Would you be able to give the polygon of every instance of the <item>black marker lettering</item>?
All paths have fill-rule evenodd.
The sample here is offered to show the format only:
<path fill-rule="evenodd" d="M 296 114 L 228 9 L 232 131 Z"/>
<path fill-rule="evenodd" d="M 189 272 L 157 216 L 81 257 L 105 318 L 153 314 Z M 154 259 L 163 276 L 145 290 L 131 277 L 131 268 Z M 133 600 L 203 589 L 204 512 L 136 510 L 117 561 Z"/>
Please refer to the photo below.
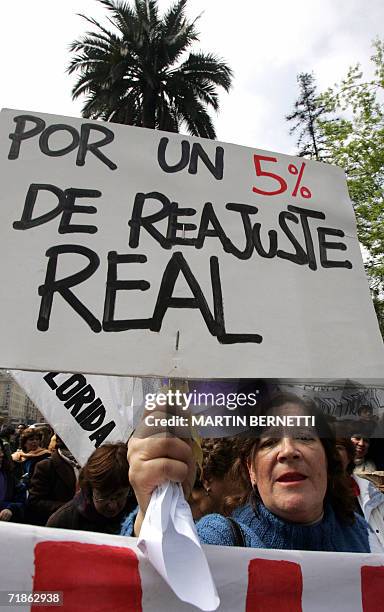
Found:
<path fill-rule="evenodd" d="M 246 246 L 244 252 L 237 249 L 226 235 L 217 217 L 211 202 L 206 202 L 203 209 L 201 217 L 199 230 L 195 245 L 197 249 L 203 248 L 206 236 L 219 237 L 225 252 L 235 255 L 239 259 L 247 259 L 251 256 L 253 247 L 251 239 L 251 234 L 246 235 Z M 247 205 L 235 205 L 229 204 L 229 206 L 242 207 Z M 213 229 L 207 229 L 211 222 Z M 254 207 L 250 207 L 252 210 Z"/>
<path fill-rule="evenodd" d="M 344 251 L 348 249 L 344 242 L 330 242 L 326 241 L 326 236 L 332 236 L 345 237 L 345 233 L 341 230 L 330 228 L 319 227 L 317 230 L 318 234 L 321 266 L 324 268 L 343 268 L 352 269 L 352 264 L 349 260 L 339 261 L 329 260 L 327 254 L 328 249 L 340 250 Z"/>
<path fill-rule="evenodd" d="M 76 163 L 77 166 L 84 166 L 87 150 L 94 154 L 97 158 L 105 164 L 112 170 L 117 169 L 117 165 L 113 162 L 102 152 L 99 149 L 110 143 L 114 140 L 114 133 L 110 130 L 106 126 L 87 123 L 81 125 L 80 144 L 77 156 Z M 105 137 L 93 143 L 89 143 L 89 139 L 91 131 L 101 132 Z"/>
<path fill-rule="evenodd" d="M 219 342 L 222 344 L 247 343 L 261 343 L 263 339 L 259 334 L 250 334 L 234 333 L 230 334 L 226 333 L 225 326 L 224 311 L 222 294 L 218 258 L 213 255 L 210 259 L 210 264 L 212 288 L 213 294 L 215 318 L 218 329 L 217 337 Z"/>
<path fill-rule="evenodd" d="M 39 141 L 39 145 L 41 152 L 48 156 L 55 157 L 64 155 L 70 152 L 78 147 L 79 142 L 80 138 L 77 130 L 73 127 L 69 125 L 59 124 L 48 126 L 41 135 Z M 70 133 L 72 137 L 72 142 L 68 145 L 63 148 L 54 150 L 50 149 L 49 144 L 49 139 L 51 135 L 59 131 L 66 131 Z"/>
<path fill-rule="evenodd" d="M 93 431 L 100 427 L 104 420 L 106 413 L 105 406 L 101 404 L 90 414 L 86 417 L 79 420 L 82 429 L 86 431 Z M 80 414 L 83 415 L 86 409 Z"/>
<path fill-rule="evenodd" d="M 289 253 L 280 249 L 276 251 L 279 258 L 289 260 L 299 265 L 304 265 L 308 263 L 308 258 L 306 253 L 298 241 L 295 236 L 287 225 L 286 220 L 290 220 L 297 224 L 300 223 L 296 216 L 292 213 L 287 211 L 282 211 L 279 215 L 279 224 L 285 234 L 295 249 L 295 254 Z"/>
<path fill-rule="evenodd" d="M 57 388 L 57 384 L 53 379 L 60 373 L 56 372 L 48 372 L 43 378 L 47 383 L 50 387 L 53 390 Z"/>
<path fill-rule="evenodd" d="M 153 331 L 160 331 L 163 319 L 168 308 L 186 308 L 199 309 L 209 330 L 212 335 L 217 336 L 217 325 L 211 313 L 206 300 L 200 287 L 196 279 L 181 252 L 175 252 L 168 263 L 163 275 L 158 296 L 153 315 L 152 322 L 150 329 Z M 178 277 L 181 272 L 183 275 L 194 297 L 185 298 L 177 297 L 173 297 L 174 288 Z"/>
<path fill-rule="evenodd" d="M 115 427 L 116 425 L 115 421 L 110 421 L 110 422 L 104 425 L 99 429 L 93 433 L 89 436 L 89 440 L 94 441 L 95 441 L 95 448 L 98 448 L 104 441 Z"/>
<path fill-rule="evenodd" d="M 178 208 L 176 201 L 171 203 L 167 232 L 167 240 L 173 245 L 183 245 L 194 246 L 196 242 L 196 238 L 187 238 L 183 236 L 177 236 L 177 231 L 182 231 L 184 233 L 188 231 L 192 231 L 197 229 L 196 224 L 186 223 L 178 223 L 177 219 L 181 216 L 192 216 L 196 214 L 196 210 L 192 208 Z"/>
<path fill-rule="evenodd" d="M 261 242 L 260 231 L 261 227 L 261 223 L 254 224 L 252 233 L 254 246 L 256 251 L 261 257 L 266 258 L 272 258 L 276 256 L 277 250 L 277 234 L 276 230 L 268 230 L 269 243 L 269 247 L 268 251 L 265 250 Z"/>
<path fill-rule="evenodd" d="M 77 285 L 88 279 L 96 271 L 100 264 L 100 260 L 97 254 L 89 248 L 78 245 L 60 245 L 51 248 L 46 251 L 46 255 L 49 259 L 46 274 L 45 283 L 39 287 L 38 292 L 41 297 L 41 303 L 37 325 L 37 329 L 41 331 L 48 331 L 54 293 L 59 293 L 68 304 L 78 313 L 94 332 L 101 332 L 101 324 L 91 312 L 86 307 L 73 293 L 69 288 Z M 81 271 L 62 279 L 56 280 L 56 272 L 58 255 L 67 253 L 70 254 L 76 253 L 86 257 L 89 261 L 86 267 Z"/>
<path fill-rule="evenodd" d="M 64 210 L 65 204 L 65 192 L 53 185 L 47 184 L 31 184 L 28 190 L 21 219 L 13 223 L 13 228 L 19 230 L 24 230 L 41 225 L 57 217 Z M 56 196 L 59 202 L 55 208 L 44 214 L 32 219 L 32 215 L 38 193 L 42 191 L 46 191 L 50 192 Z"/>
<path fill-rule="evenodd" d="M 84 404 L 92 402 L 95 398 L 95 392 L 93 388 L 90 384 L 86 384 L 85 386 L 67 401 L 64 404 L 67 409 L 71 409 L 70 411 L 73 416 L 76 416 Z"/>
<path fill-rule="evenodd" d="M 144 255 L 134 255 L 128 254 L 120 255 L 113 251 L 108 253 L 108 268 L 103 320 L 103 330 L 108 332 L 121 331 L 132 329 L 150 329 L 151 319 L 132 319 L 114 320 L 116 295 L 117 291 L 126 290 L 139 290 L 144 291 L 150 289 L 150 283 L 143 280 L 137 281 L 117 280 L 117 265 L 120 263 L 145 263 L 148 258 Z"/>
<path fill-rule="evenodd" d="M 211 202 L 205 202 L 201 217 L 199 230 L 195 245 L 198 250 L 204 247 L 204 243 L 207 236 L 212 237 L 218 237 L 222 244 L 225 252 L 231 252 L 233 245 L 230 240 L 226 235 L 217 217 Z M 213 225 L 213 229 L 208 229 L 209 224 Z"/>
<path fill-rule="evenodd" d="M 252 227 L 249 216 L 252 214 L 256 214 L 258 211 L 257 207 L 252 206 L 244 204 L 234 203 L 227 203 L 225 208 L 231 211 L 239 212 L 241 215 L 246 241 L 246 245 L 244 251 L 240 251 L 233 246 L 233 252 L 240 260 L 247 260 L 252 256 L 253 250 L 252 231 Z"/>
<path fill-rule="evenodd" d="M 170 249 L 171 245 L 165 236 L 154 227 L 153 224 L 168 217 L 172 209 L 172 205 L 169 199 L 164 195 L 158 192 L 151 192 L 146 194 L 142 193 L 137 193 L 135 199 L 131 219 L 128 223 L 131 229 L 130 231 L 129 244 L 130 248 L 135 248 L 139 245 L 140 229 L 142 226 L 163 248 Z M 162 203 L 162 208 L 159 212 L 143 217 L 143 207 L 146 200 L 153 199 L 157 200 Z"/>
<path fill-rule="evenodd" d="M 165 158 L 165 154 L 169 140 L 170 139 L 166 137 L 162 137 L 159 143 L 157 157 L 160 168 L 165 172 L 170 173 L 177 172 L 183 170 L 187 165 L 189 160 L 190 152 L 190 146 L 189 141 L 181 140 L 181 157 L 179 162 L 172 166 L 168 165 Z"/>
<path fill-rule="evenodd" d="M 64 401 L 68 400 L 71 397 L 86 385 L 86 381 L 85 377 L 81 374 L 74 374 L 68 379 L 59 385 L 56 391 L 56 394 L 59 400 Z"/>
<path fill-rule="evenodd" d="M 69 188 L 65 190 L 65 199 L 64 210 L 60 222 L 58 231 L 60 234 L 80 232 L 81 233 L 86 233 L 93 234 L 97 232 L 97 227 L 93 225 L 86 225 L 70 224 L 72 216 L 75 213 L 95 214 L 97 211 L 96 207 L 92 206 L 88 206 L 76 205 L 75 202 L 77 198 L 97 198 L 101 196 L 101 192 L 97 190 Z"/>
<path fill-rule="evenodd" d="M 315 270 L 317 269 L 316 257 L 314 251 L 313 242 L 310 229 L 309 227 L 308 218 L 320 219 L 324 220 L 326 217 L 324 213 L 317 211 L 305 209 L 294 206 L 288 205 L 287 207 L 290 212 L 299 214 L 300 216 L 307 251 L 308 263 L 310 269 Z"/>
<path fill-rule="evenodd" d="M 75 417 L 75 419 L 81 426 L 83 421 L 89 417 L 101 406 L 102 406 L 102 402 L 100 398 L 96 398 L 94 401 Z"/>
<path fill-rule="evenodd" d="M 19 115 L 12 120 L 16 123 L 15 132 L 9 135 L 9 138 L 13 141 L 8 155 L 8 159 L 13 160 L 18 158 L 20 150 L 21 141 L 34 137 L 45 129 L 45 121 L 40 118 L 30 115 Z M 34 123 L 35 127 L 25 132 L 26 122 L 28 121 Z"/>
<path fill-rule="evenodd" d="M 200 143 L 194 143 L 192 148 L 188 173 L 195 175 L 197 172 L 198 159 L 200 158 L 205 165 L 211 173 L 217 180 L 221 180 L 223 178 L 224 164 L 224 149 L 218 145 L 216 148 L 214 165 L 209 158 L 207 154 Z"/>

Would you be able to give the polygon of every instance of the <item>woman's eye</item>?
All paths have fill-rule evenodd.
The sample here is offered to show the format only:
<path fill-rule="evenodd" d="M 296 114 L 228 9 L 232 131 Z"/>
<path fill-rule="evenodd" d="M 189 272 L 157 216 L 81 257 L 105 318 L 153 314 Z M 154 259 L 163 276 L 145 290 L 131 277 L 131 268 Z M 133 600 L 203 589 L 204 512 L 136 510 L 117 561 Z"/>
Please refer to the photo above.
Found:
<path fill-rule="evenodd" d="M 261 439 L 260 444 L 260 448 L 267 448 L 272 447 L 278 443 L 278 439 L 276 438 L 264 438 L 266 439 Z"/>

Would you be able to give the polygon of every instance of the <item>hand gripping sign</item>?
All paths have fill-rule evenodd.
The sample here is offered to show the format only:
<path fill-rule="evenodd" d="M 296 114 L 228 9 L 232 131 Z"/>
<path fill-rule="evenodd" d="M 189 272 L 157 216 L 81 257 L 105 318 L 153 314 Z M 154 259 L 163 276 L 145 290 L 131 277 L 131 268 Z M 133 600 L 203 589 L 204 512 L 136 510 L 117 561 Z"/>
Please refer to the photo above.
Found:
<path fill-rule="evenodd" d="M 0 277 L 3 290 L 0 324 L 0 366 L 13 368 L 129 375 L 154 375 L 186 378 L 259 377 L 381 377 L 384 366 L 384 351 L 370 298 L 356 234 L 355 218 L 342 171 L 336 167 L 279 154 L 165 132 L 51 115 L 5 110 L 0 117 L 0 166 L 3 180 L 0 198 Z"/>

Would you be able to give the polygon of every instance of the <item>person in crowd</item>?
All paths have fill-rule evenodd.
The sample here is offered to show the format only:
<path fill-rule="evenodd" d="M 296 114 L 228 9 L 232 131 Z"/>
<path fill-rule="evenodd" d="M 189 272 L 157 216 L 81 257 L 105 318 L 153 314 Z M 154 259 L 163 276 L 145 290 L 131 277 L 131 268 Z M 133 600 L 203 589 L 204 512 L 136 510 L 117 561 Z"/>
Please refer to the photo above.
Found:
<path fill-rule="evenodd" d="M 2 427 L 0 434 L 0 438 L 1 438 L 4 444 L 8 448 L 10 456 L 17 448 L 16 443 L 16 432 L 14 426 L 10 425 L 7 425 Z"/>
<path fill-rule="evenodd" d="M 376 466 L 374 462 L 370 459 L 368 455 L 370 446 L 370 442 L 369 438 L 362 435 L 362 433 L 356 433 L 352 435 L 351 440 L 355 448 L 355 455 L 354 462 L 355 466 L 353 471 L 357 475 L 362 474 L 368 472 L 372 472 L 376 470 Z"/>
<path fill-rule="evenodd" d="M 18 483 L 15 477 L 12 463 L 5 451 L 5 445 L 0 438 L 0 521 L 5 521 L 22 522 L 24 517 L 24 509 L 26 498 L 25 488 Z"/>
<path fill-rule="evenodd" d="M 136 501 L 128 479 L 127 445 L 123 443 L 114 444 L 104 444 L 93 452 L 80 472 L 79 481 L 80 490 L 73 499 L 64 505 L 49 518 L 46 526 L 70 529 L 75 529 L 105 533 L 120 534 L 122 520 L 136 507 Z"/>
<path fill-rule="evenodd" d="M 189 502 L 194 520 L 196 520 L 207 514 L 216 512 L 224 515 L 231 514 L 234 507 L 240 503 L 241 498 L 247 488 L 247 483 L 242 472 L 239 458 L 243 440 L 239 437 L 229 437 L 227 438 L 208 438 L 202 440 L 201 445 L 203 456 L 202 471 L 196 478 Z"/>
<path fill-rule="evenodd" d="M 378 424 L 379 419 L 377 415 L 374 415 L 373 408 L 370 404 L 363 404 L 358 407 L 357 414 L 359 418 L 359 422 L 357 428 L 361 433 L 365 437 L 369 438 L 373 435 L 376 428 Z"/>
<path fill-rule="evenodd" d="M 354 513 L 354 500 L 336 448 L 334 435 L 322 413 L 312 404 L 308 405 L 294 394 L 280 393 L 260 408 L 260 414 L 275 416 L 315 416 L 315 427 L 270 427 L 258 430 L 258 436 L 250 441 L 246 454 L 249 479 L 249 493 L 244 498 L 244 503 L 232 513 L 244 546 L 262 548 L 356 552 L 379 551 L 378 545 L 365 520 Z M 156 486 L 168 480 L 182 483 L 187 500 L 195 477 L 195 463 L 190 445 L 184 440 L 171 436 L 159 437 L 159 433 L 144 424 L 142 432 L 130 439 L 128 446 L 129 476 L 139 504 L 138 511 L 129 514 L 122 527 L 122 535 L 138 535 L 152 493 Z M 220 545 L 240 545 L 230 520 L 220 514 L 211 514 L 203 517 L 195 524 L 202 543 Z M 158 415 L 165 415 L 158 408 Z"/>
<path fill-rule="evenodd" d="M 27 429 L 27 425 L 24 423 L 19 423 L 16 428 L 15 446 L 16 446 L 15 450 L 21 448 L 20 443 L 20 437 L 22 432 L 26 429 Z"/>
<path fill-rule="evenodd" d="M 62 440 L 56 435 L 56 447 L 51 456 L 38 463 L 34 474 L 31 480 L 29 495 L 27 503 L 27 522 L 39 525 L 45 525 L 49 517 L 60 507 L 74 496 L 76 489 L 76 485 L 79 472 L 79 466 L 74 458 Z"/>
<path fill-rule="evenodd" d="M 336 447 L 339 453 L 342 463 L 343 468 L 348 477 L 356 504 L 356 510 L 363 515 L 366 520 L 371 527 L 373 532 L 382 546 L 384 547 L 384 494 L 371 482 L 361 477 L 354 473 L 354 469 L 355 447 L 351 440 L 344 438 L 336 438 Z"/>
<path fill-rule="evenodd" d="M 22 447 L 12 454 L 12 459 L 16 464 L 16 472 L 21 481 L 28 490 L 35 470 L 36 466 L 40 461 L 45 459 L 50 456 L 50 452 L 41 446 L 41 437 L 39 432 L 33 428 L 27 428 L 21 433 L 20 440 L 20 446 Z"/>
<path fill-rule="evenodd" d="M 54 432 L 51 426 L 47 423 L 37 423 L 31 426 L 31 428 L 33 428 L 37 430 L 41 438 L 41 446 L 44 448 L 48 449 L 49 444 L 51 439 Z"/>

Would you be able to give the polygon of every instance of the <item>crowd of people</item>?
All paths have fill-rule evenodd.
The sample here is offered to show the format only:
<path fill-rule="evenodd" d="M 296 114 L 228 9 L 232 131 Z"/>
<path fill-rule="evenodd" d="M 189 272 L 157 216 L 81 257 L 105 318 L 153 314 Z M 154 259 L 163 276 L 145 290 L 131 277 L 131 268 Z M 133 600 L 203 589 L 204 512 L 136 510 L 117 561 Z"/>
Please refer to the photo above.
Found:
<path fill-rule="evenodd" d="M 61 438 L 54 434 L 49 426 L 15 428 L 8 426 L 0 431 L 0 520 L 37 525 L 86 530 L 119 535 L 122 521 L 136 507 L 136 500 L 128 480 L 127 443 L 105 444 L 92 453 L 85 465 L 81 468 Z"/>
<path fill-rule="evenodd" d="M 384 551 L 384 490 L 381 482 L 369 478 L 378 466 L 369 454 L 372 447 L 368 432 L 363 429 L 346 438 L 336 437 L 331 424 L 315 406 L 290 393 L 279 393 L 259 408 L 261 413 L 274 415 L 297 414 L 315 416 L 315 426 L 291 430 L 268 427 L 257 431 L 254 437 L 240 435 L 229 438 L 202 439 L 202 464 L 197 468 L 191 442 L 176 436 L 152 431 L 133 435 L 128 443 L 104 444 L 94 451 L 81 469 L 62 439 L 47 427 L 4 427 L 0 432 L 0 520 L 133 536 L 138 536 L 153 488 L 168 480 L 182 483 L 201 543 L 266 548 L 355 552 Z"/>

